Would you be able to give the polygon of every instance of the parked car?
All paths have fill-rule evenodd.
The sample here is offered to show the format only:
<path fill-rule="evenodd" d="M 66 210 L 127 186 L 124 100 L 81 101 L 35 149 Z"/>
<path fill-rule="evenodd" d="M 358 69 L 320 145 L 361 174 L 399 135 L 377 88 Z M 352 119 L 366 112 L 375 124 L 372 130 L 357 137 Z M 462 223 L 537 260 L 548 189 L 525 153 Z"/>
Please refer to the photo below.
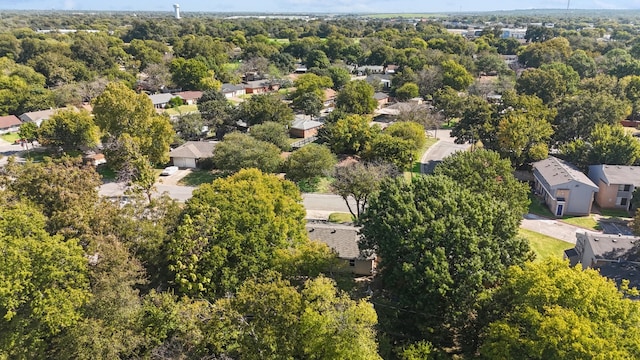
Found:
<path fill-rule="evenodd" d="M 167 167 L 162 171 L 160 175 L 163 176 L 169 176 L 176 173 L 179 169 L 177 166 L 170 166 L 168 167 Z"/>

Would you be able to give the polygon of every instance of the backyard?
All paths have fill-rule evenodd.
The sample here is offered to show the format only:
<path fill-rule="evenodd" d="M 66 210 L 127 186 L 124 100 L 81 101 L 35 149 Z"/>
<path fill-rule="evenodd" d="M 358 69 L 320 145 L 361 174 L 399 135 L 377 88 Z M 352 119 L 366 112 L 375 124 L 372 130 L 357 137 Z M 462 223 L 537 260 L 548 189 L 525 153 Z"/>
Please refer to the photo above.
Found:
<path fill-rule="evenodd" d="M 531 248 L 536 255 L 536 262 L 540 261 L 543 259 L 550 257 L 562 258 L 564 250 L 572 248 L 573 244 L 563 241 L 526 229 L 519 229 L 519 235 L 529 240 Z"/>

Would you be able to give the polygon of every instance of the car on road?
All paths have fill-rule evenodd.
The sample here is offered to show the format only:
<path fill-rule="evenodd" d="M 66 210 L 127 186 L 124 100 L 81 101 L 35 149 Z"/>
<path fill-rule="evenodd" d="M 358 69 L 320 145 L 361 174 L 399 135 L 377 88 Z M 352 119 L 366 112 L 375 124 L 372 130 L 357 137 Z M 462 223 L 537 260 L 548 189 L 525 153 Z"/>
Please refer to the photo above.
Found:
<path fill-rule="evenodd" d="M 160 175 L 163 176 L 169 176 L 174 174 L 180 169 L 176 166 L 170 166 L 168 167 L 167 167 L 162 171 Z"/>

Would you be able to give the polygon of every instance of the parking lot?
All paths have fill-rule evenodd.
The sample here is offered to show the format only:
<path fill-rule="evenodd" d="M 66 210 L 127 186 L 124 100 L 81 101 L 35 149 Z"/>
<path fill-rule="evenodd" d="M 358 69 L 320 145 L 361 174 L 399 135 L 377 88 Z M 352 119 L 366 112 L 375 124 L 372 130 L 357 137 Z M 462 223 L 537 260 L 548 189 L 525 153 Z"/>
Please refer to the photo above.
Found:
<path fill-rule="evenodd" d="M 630 228 L 626 225 L 622 223 L 618 222 L 604 221 L 601 220 L 599 223 L 602 229 L 603 233 L 608 234 L 634 235 Z"/>

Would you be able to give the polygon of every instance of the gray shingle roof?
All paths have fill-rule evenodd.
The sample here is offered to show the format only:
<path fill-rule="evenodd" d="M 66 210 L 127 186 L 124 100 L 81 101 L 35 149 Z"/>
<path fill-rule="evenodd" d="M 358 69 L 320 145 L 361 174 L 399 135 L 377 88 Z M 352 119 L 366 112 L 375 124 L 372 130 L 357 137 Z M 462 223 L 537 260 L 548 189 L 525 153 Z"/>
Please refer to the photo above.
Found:
<path fill-rule="evenodd" d="M 345 225 L 320 223 L 308 223 L 306 226 L 310 240 L 317 240 L 326 244 L 338 253 L 339 258 L 346 259 L 372 259 L 376 257 L 374 255 L 367 257 L 361 256 L 358 246 L 358 241 L 360 237 L 358 233 L 359 228 Z"/>
<path fill-rule="evenodd" d="M 373 96 L 375 100 L 380 100 L 384 99 L 389 98 L 389 95 L 379 92 L 375 92 Z"/>
<path fill-rule="evenodd" d="M 577 181 L 593 187 L 595 189 L 599 188 L 583 173 L 576 167 L 574 165 L 556 157 L 551 156 L 548 158 L 534 163 L 533 166 L 544 178 L 550 186 L 554 186 L 564 184 L 573 181 Z"/>
<path fill-rule="evenodd" d="M 177 158 L 175 157 L 183 158 L 187 158 L 198 159 L 210 157 L 213 155 L 213 151 L 218 142 L 194 141 L 189 141 L 175 149 L 170 151 L 170 157 Z"/>
<path fill-rule="evenodd" d="M 605 177 L 604 181 L 609 185 L 612 184 L 632 184 L 636 187 L 640 187 L 640 166 L 633 166 L 611 165 L 597 165 L 602 168 L 602 172 Z"/>
<path fill-rule="evenodd" d="M 169 93 L 162 93 L 164 94 L 160 94 L 148 95 L 154 105 L 162 104 L 167 103 L 175 96 Z"/>
<path fill-rule="evenodd" d="M 321 127 L 324 124 L 321 122 L 303 118 L 296 118 L 293 122 L 291 126 L 292 129 L 305 130 Z"/>
<path fill-rule="evenodd" d="M 28 112 L 21 115 L 18 117 L 24 122 L 36 122 L 39 120 L 44 120 L 49 118 L 59 109 L 46 109 L 48 110 L 43 110 L 31 112 Z"/>

